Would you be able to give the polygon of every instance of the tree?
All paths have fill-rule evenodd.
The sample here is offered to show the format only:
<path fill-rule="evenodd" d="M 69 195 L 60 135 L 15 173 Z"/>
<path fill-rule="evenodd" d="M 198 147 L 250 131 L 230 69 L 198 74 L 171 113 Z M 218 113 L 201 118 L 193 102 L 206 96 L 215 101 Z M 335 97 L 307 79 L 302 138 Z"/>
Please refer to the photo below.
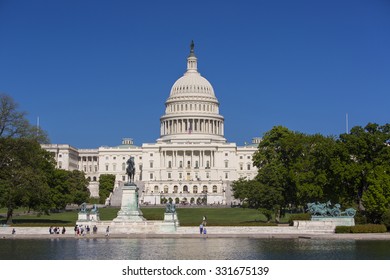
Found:
<path fill-rule="evenodd" d="M 109 197 L 110 193 L 113 191 L 115 182 L 115 175 L 111 174 L 104 174 L 99 177 L 99 197 L 100 203 L 105 203 L 107 197 Z"/>
<path fill-rule="evenodd" d="M 0 138 L 24 138 L 33 139 L 41 143 L 49 143 L 48 136 L 46 132 L 39 128 L 30 124 L 26 117 L 26 112 L 18 112 L 18 104 L 8 95 L 4 94 L 0 94 Z"/>
<path fill-rule="evenodd" d="M 11 223 L 14 208 L 25 207 L 42 212 L 48 212 L 51 206 L 50 191 L 48 184 L 48 178 L 54 167 L 54 161 L 51 154 L 40 147 L 39 143 L 34 140 L 26 139 L 0 138 L 0 206 L 7 208 L 7 223 Z"/>
<path fill-rule="evenodd" d="M 270 215 L 266 215 L 271 212 L 275 214 L 275 219 L 278 221 L 279 218 L 281 205 L 284 205 L 284 199 L 281 189 L 271 187 L 263 184 L 256 180 L 246 180 L 245 178 L 241 178 L 238 180 L 233 182 L 232 186 L 232 190 L 236 199 L 240 199 L 240 201 L 246 203 L 249 208 L 259 209 L 266 216 L 269 222 Z"/>
<path fill-rule="evenodd" d="M 89 183 L 85 176 L 83 172 L 75 170 L 71 171 L 56 169 L 53 173 L 50 179 L 49 183 L 51 194 L 52 207 L 57 210 L 64 209 L 67 204 L 81 204 L 88 199 L 90 194 L 88 188 Z"/>
<path fill-rule="evenodd" d="M 347 192 L 351 198 L 355 200 L 358 205 L 359 210 L 365 211 L 369 203 L 367 202 L 372 200 L 367 198 L 376 192 L 375 188 L 380 188 L 381 184 L 378 184 L 378 179 L 373 179 L 374 174 L 378 172 L 377 170 L 384 170 L 380 177 L 382 181 L 386 181 L 390 175 L 389 165 L 390 159 L 390 124 L 386 124 L 382 126 L 373 123 L 369 123 L 363 128 L 359 126 L 352 127 L 350 134 L 344 134 L 340 135 L 340 143 L 345 147 L 345 153 L 342 159 L 344 163 L 342 178 Z M 363 198 L 369 189 L 371 194 L 366 196 L 365 203 Z"/>

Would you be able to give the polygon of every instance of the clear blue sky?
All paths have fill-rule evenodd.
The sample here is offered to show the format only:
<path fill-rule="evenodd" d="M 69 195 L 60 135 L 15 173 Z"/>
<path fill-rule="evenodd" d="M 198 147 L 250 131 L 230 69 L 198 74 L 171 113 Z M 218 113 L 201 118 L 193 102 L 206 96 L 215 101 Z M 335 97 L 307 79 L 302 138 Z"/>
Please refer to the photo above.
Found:
<path fill-rule="evenodd" d="M 240 145 L 278 125 L 309 134 L 338 135 L 346 130 L 346 112 L 349 116 L 349 127 L 357 125 L 364 126 L 369 122 L 384 124 L 390 122 L 390 4 L 389 0 L 261 1 L 91 1 L 68 0 L 44 1 L 0 0 L 0 91 L 11 95 L 34 124 L 39 115 L 41 127 L 48 132 L 52 143 L 67 143 L 79 148 L 93 148 L 120 144 L 122 137 L 132 137 L 137 145 L 154 142 L 159 136 L 159 119 L 164 113 L 164 105 L 173 84 L 185 71 L 190 42 L 194 39 L 199 71 L 212 83 L 220 104 L 220 112 L 225 118 L 225 138 Z"/>

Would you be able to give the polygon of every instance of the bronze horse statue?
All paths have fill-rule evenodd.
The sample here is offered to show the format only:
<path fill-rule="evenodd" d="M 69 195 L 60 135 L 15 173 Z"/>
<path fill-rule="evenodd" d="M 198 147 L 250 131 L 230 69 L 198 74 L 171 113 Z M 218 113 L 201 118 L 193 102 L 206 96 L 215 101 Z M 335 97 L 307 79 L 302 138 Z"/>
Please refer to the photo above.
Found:
<path fill-rule="evenodd" d="M 134 182 L 135 170 L 135 166 L 134 157 L 130 157 L 127 161 L 127 164 L 126 173 L 128 176 L 128 182 Z"/>

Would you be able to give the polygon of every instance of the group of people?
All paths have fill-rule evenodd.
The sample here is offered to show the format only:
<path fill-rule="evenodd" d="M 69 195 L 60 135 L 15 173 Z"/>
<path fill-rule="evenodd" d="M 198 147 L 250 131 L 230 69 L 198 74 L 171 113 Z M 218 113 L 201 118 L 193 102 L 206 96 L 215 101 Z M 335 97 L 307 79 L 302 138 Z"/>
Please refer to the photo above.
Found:
<path fill-rule="evenodd" d="M 199 227 L 200 231 L 200 234 L 206 236 L 207 232 L 206 226 L 207 224 L 207 217 L 205 216 L 203 216 L 203 218 L 202 222 Z"/>
<path fill-rule="evenodd" d="M 76 236 L 85 236 L 86 234 L 90 234 L 91 228 L 90 229 L 89 225 L 84 226 L 82 225 L 75 225 L 74 231 Z M 92 229 L 93 234 L 96 234 L 98 229 L 96 225 L 94 225 Z"/>
<path fill-rule="evenodd" d="M 62 229 L 61 231 L 59 227 L 56 227 L 50 226 L 49 230 L 49 234 L 61 234 L 59 233 L 65 234 L 66 232 L 66 230 L 64 226 Z"/>

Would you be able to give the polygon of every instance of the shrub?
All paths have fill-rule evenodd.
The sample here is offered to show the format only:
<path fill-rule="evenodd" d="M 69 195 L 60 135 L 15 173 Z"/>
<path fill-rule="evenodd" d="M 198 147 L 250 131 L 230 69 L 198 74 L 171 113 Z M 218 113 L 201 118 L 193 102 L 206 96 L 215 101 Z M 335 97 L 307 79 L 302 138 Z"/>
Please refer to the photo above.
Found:
<path fill-rule="evenodd" d="M 335 233 L 383 233 L 387 231 L 386 226 L 381 224 L 363 224 L 365 225 L 345 226 L 336 226 Z"/>
<path fill-rule="evenodd" d="M 336 226 L 335 231 L 335 233 L 351 233 L 351 226 Z"/>
<path fill-rule="evenodd" d="M 293 225 L 293 221 L 296 220 L 311 220 L 311 214 L 309 213 L 301 213 L 299 214 L 291 214 L 289 218 L 289 225 L 291 226 Z"/>
<path fill-rule="evenodd" d="M 386 226 L 388 231 L 390 231 L 390 209 L 389 209 L 383 214 L 382 219 L 382 221 L 385 226 Z"/>
<path fill-rule="evenodd" d="M 351 228 L 351 232 L 354 233 L 382 233 L 387 232 L 387 229 L 385 225 L 381 224 L 366 224 L 364 225 L 356 225 L 352 227 Z"/>

